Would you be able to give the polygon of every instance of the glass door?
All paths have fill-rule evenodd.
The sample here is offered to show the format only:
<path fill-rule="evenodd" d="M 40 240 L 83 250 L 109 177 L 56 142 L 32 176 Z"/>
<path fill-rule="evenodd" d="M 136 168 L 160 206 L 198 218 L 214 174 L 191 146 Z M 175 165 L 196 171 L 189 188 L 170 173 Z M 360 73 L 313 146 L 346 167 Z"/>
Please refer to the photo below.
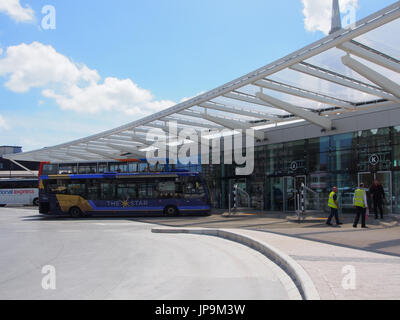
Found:
<path fill-rule="evenodd" d="M 377 179 L 384 189 L 386 202 L 384 207 L 385 209 L 385 213 L 391 213 L 392 211 L 392 205 L 393 201 L 392 196 L 392 172 L 388 171 L 384 172 L 377 172 L 375 175 L 375 179 Z"/>
<path fill-rule="evenodd" d="M 386 201 L 385 206 L 385 213 L 392 213 L 392 205 L 393 201 L 392 196 L 392 172 L 388 171 L 384 171 L 380 172 L 372 173 L 368 172 L 358 173 L 358 186 L 362 181 L 366 190 L 369 190 L 375 180 L 378 180 L 381 185 L 383 186 L 385 194 Z M 370 207 L 374 206 L 368 198 L 368 202 Z"/>
<path fill-rule="evenodd" d="M 393 174 L 393 193 L 392 204 L 393 212 L 397 214 L 400 214 L 400 171 L 394 171 Z"/>
<path fill-rule="evenodd" d="M 283 207 L 284 212 L 288 212 L 295 211 L 296 192 L 295 183 L 295 177 L 291 177 L 289 176 L 284 178 L 284 209 Z"/>
<path fill-rule="evenodd" d="M 284 178 L 282 177 L 268 177 L 266 180 L 266 199 L 265 201 L 266 205 L 266 209 L 269 211 L 279 211 L 279 212 L 283 211 L 284 203 Z"/>
<path fill-rule="evenodd" d="M 302 183 L 306 184 L 306 176 L 301 176 L 291 177 L 289 176 L 284 178 L 284 211 L 287 212 L 292 212 L 296 210 L 296 197 L 298 192 L 300 192 Z"/>
<path fill-rule="evenodd" d="M 358 188 L 360 184 L 360 183 L 364 183 L 364 187 L 365 189 L 369 189 L 371 185 L 372 185 L 375 178 L 375 175 L 369 172 L 360 172 L 362 173 L 358 173 L 358 184 L 356 187 Z"/>
<path fill-rule="evenodd" d="M 301 186 L 304 182 L 304 185 L 306 185 L 306 177 L 305 175 L 303 176 L 296 176 L 295 179 L 295 184 L 296 190 L 300 192 L 301 188 Z"/>

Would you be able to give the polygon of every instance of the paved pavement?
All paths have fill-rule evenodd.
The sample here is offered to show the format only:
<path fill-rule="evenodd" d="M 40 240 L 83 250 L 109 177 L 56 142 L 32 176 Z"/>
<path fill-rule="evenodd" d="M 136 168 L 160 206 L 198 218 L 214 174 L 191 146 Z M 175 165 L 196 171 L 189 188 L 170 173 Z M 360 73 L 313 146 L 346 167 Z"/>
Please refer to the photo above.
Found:
<path fill-rule="evenodd" d="M 168 236 L 151 233 L 152 224 L 141 223 L 127 219 L 102 218 L 81 220 L 39 218 L 36 210 L 22 208 L 0 208 L 0 299 L 289 299 L 283 283 L 288 276 L 264 256 L 241 245 L 222 239 L 192 235 L 174 235 Z M 41 268 L 46 265 L 54 266 L 56 273 L 56 290 L 44 290 L 41 285 L 44 275 Z"/>
<path fill-rule="evenodd" d="M 161 217 L 139 218 L 133 220 L 140 221 L 165 226 L 176 227 L 219 228 L 232 229 L 232 228 L 270 232 L 300 239 L 312 240 L 329 244 L 396 256 L 400 256 L 400 227 L 391 218 L 386 218 L 383 224 L 378 224 L 382 220 L 376 221 L 370 218 L 368 221 L 369 229 L 363 231 L 361 228 L 355 229 L 352 227 L 353 215 L 349 214 L 343 219 L 344 223 L 340 228 L 336 227 L 330 227 L 325 224 L 326 219 L 320 217 L 308 219 L 303 223 L 299 223 L 288 221 L 285 215 L 271 214 L 273 215 L 259 215 L 255 214 L 224 216 L 215 214 L 209 217 L 185 217 L 167 218 Z"/>
<path fill-rule="evenodd" d="M 355 249 L 280 235 L 274 233 L 233 229 L 240 234 L 251 236 L 265 242 L 286 253 L 302 266 L 311 278 L 322 300 L 349 300 L 390 299 L 400 300 L 400 257 L 390 256 L 369 251 Z M 369 231 L 361 231 L 366 235 Z"/>

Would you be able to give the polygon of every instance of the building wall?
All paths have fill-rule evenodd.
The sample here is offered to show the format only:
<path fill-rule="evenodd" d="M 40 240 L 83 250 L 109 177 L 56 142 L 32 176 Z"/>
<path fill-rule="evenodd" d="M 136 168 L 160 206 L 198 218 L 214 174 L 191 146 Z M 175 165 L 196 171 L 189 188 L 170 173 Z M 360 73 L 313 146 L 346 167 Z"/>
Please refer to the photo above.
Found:
<path fill-rule="evenodd" d="M 22 152 L 22 147 L 12 146 L 0 146 L 0 177 L 5 176 L 9 177 L 25 175 L 25 172 L 22 172 L 24 169 L 10 161 L 1 157 L 6 154 L 18 153 Z M 39 162 L 21 161 L 17 161 L 21 164 L 27 168 L 33 171 L 39 171 Z M 4 174 L 7 172 L 7 175 Z"/>
<path fill-rule="evenodd" d="M 343 212 L 353 212 L 352 195 L 359 182 L 365 182 L 368 186 L 374 178 L 381 180 L 385 188 L 387 201 L 386 212 L 400 212 L 400 109 L 398 105 L 391 108 L 370 110 L 355 114 L 348 113 L 337 117 L 333 122 L 336 130 L 322 133 L 320 127 L 307 123 L 298 123 L 266 130 L 267 142 L 258 143 L 255 153 L 255 168 L 252 175 L 244 177 L 235 176 L 235 165 L 224 165 L 218 170 L 214 170 L 205 177 L 213 185 L 214 207 L 228 208 L 228 195 L 234 183 L 239 183 L 251 196 L 253 208 L 271 211 L 293 211 L 295 207 L 295 191 L 303 181 L 311 189 L 307 193 L 307 210 L 326 210 L 329 192 L 334 185 L 339 187 L 339 199 Z"/>

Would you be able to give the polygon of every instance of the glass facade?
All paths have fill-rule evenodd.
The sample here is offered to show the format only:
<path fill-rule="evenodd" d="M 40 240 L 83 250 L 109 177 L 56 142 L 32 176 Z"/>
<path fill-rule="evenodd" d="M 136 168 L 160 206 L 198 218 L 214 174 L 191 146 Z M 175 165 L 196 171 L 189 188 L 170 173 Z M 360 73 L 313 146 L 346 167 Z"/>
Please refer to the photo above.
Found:
<path fill-rule="evenodd" d="M 213 194 L 218 195 L 214 202 L 215 208 L 228 208 L 228 196 L 233 184 L 237 184 L 250 195 L 252 208 L 270 211 L 295 211 L 296 191 L 303 182 L 307 187 L 307 199 L 306 206 L 307 210 L 327 210 L 327 203 L 329 194 L 333 186 L 337 186 L 339 190 L 339 200 L 342 212 L 353 212 L 352 202 L 354 190 L 360 182 L 364 182 L 368 188 L 374 179 L 378 179 L 384 187 L 387 201 L 386 212 L 400 213 L 400 126 L 368 130 L 289 142 L 257 147 L 255 151 L 255 167 L 252 175 L 243 177 L 235 176 L 235 165 L 221 165 L 210 170 L 208 166 L 203 166 L 203 172 L 207 172 L 205 176 L 213 190 Z"/>
<path fill-rule="evenodd" d="M 183 165 L 183 164 L 163 166 L 159 165 L 150 165 L 145 162 L 111 162 L 47 165 L 48 171 L 53 173 L 140 172 L 184 170 L 201 172 L 209 188 L 213 207 L 227 209 L 230 201 L 233 206 L 232 191 L 235 184 L 241 190 L 237 197 L 240 206 L 246 207 L 250 204 L 251 208 L 273 212 L 292 211 L 296 210 L 297 198 L 297 192 L 303 182 L 307 186 L 306 199 L 306 210 L 326 211 L 329 194 L 333 186 L 337 186 L 339 190 L 339 200 L 341 211 L 345 213 L 354 211 L 352 203 L 354 190 L 363 181 L 368 188 L 374 179 L 378 179 L 384 187 L 387 202 L 385 212 L 400 213 L 400 126 L 396 126 L 301 140 L 255 147 L 255 157 L 253 174 L 248 176 L 235 176 L 235 164 Z M 222 154 L 220 163 L 224 163 Z"/>

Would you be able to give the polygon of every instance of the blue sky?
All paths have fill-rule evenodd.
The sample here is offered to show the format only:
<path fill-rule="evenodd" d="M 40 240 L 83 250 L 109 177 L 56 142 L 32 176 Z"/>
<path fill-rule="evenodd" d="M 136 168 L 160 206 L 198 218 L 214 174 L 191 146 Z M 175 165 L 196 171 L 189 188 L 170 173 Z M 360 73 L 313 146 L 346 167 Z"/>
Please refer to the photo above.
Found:
<path fill-rule="evenodd" d="M 107 1 L 103 0 L 58 0 L 1 0 L 0 9 L 0 145 L 22 145 L 25 151 L 64 142 L 118 126 L 179 102 L 183 99 L 211 89 L 275 60 L 323 37 L 323 32 L 306 30 L 304 8 L 305 3 L 318 2 L 322 0 L 285 0 L 277 1 L 255 0 L 158 0 L 150 1 L 122 0 Z M 358 2 L 357 20 L 395 2 L 393 0 L 342 0 Z M 45 30 L 41 29 L 42 9 L 46 5 L 52 5 L 56 10 L 56 30 Z M 317 20 L 322 18 L 315 12 L 309 11 Z"/>

